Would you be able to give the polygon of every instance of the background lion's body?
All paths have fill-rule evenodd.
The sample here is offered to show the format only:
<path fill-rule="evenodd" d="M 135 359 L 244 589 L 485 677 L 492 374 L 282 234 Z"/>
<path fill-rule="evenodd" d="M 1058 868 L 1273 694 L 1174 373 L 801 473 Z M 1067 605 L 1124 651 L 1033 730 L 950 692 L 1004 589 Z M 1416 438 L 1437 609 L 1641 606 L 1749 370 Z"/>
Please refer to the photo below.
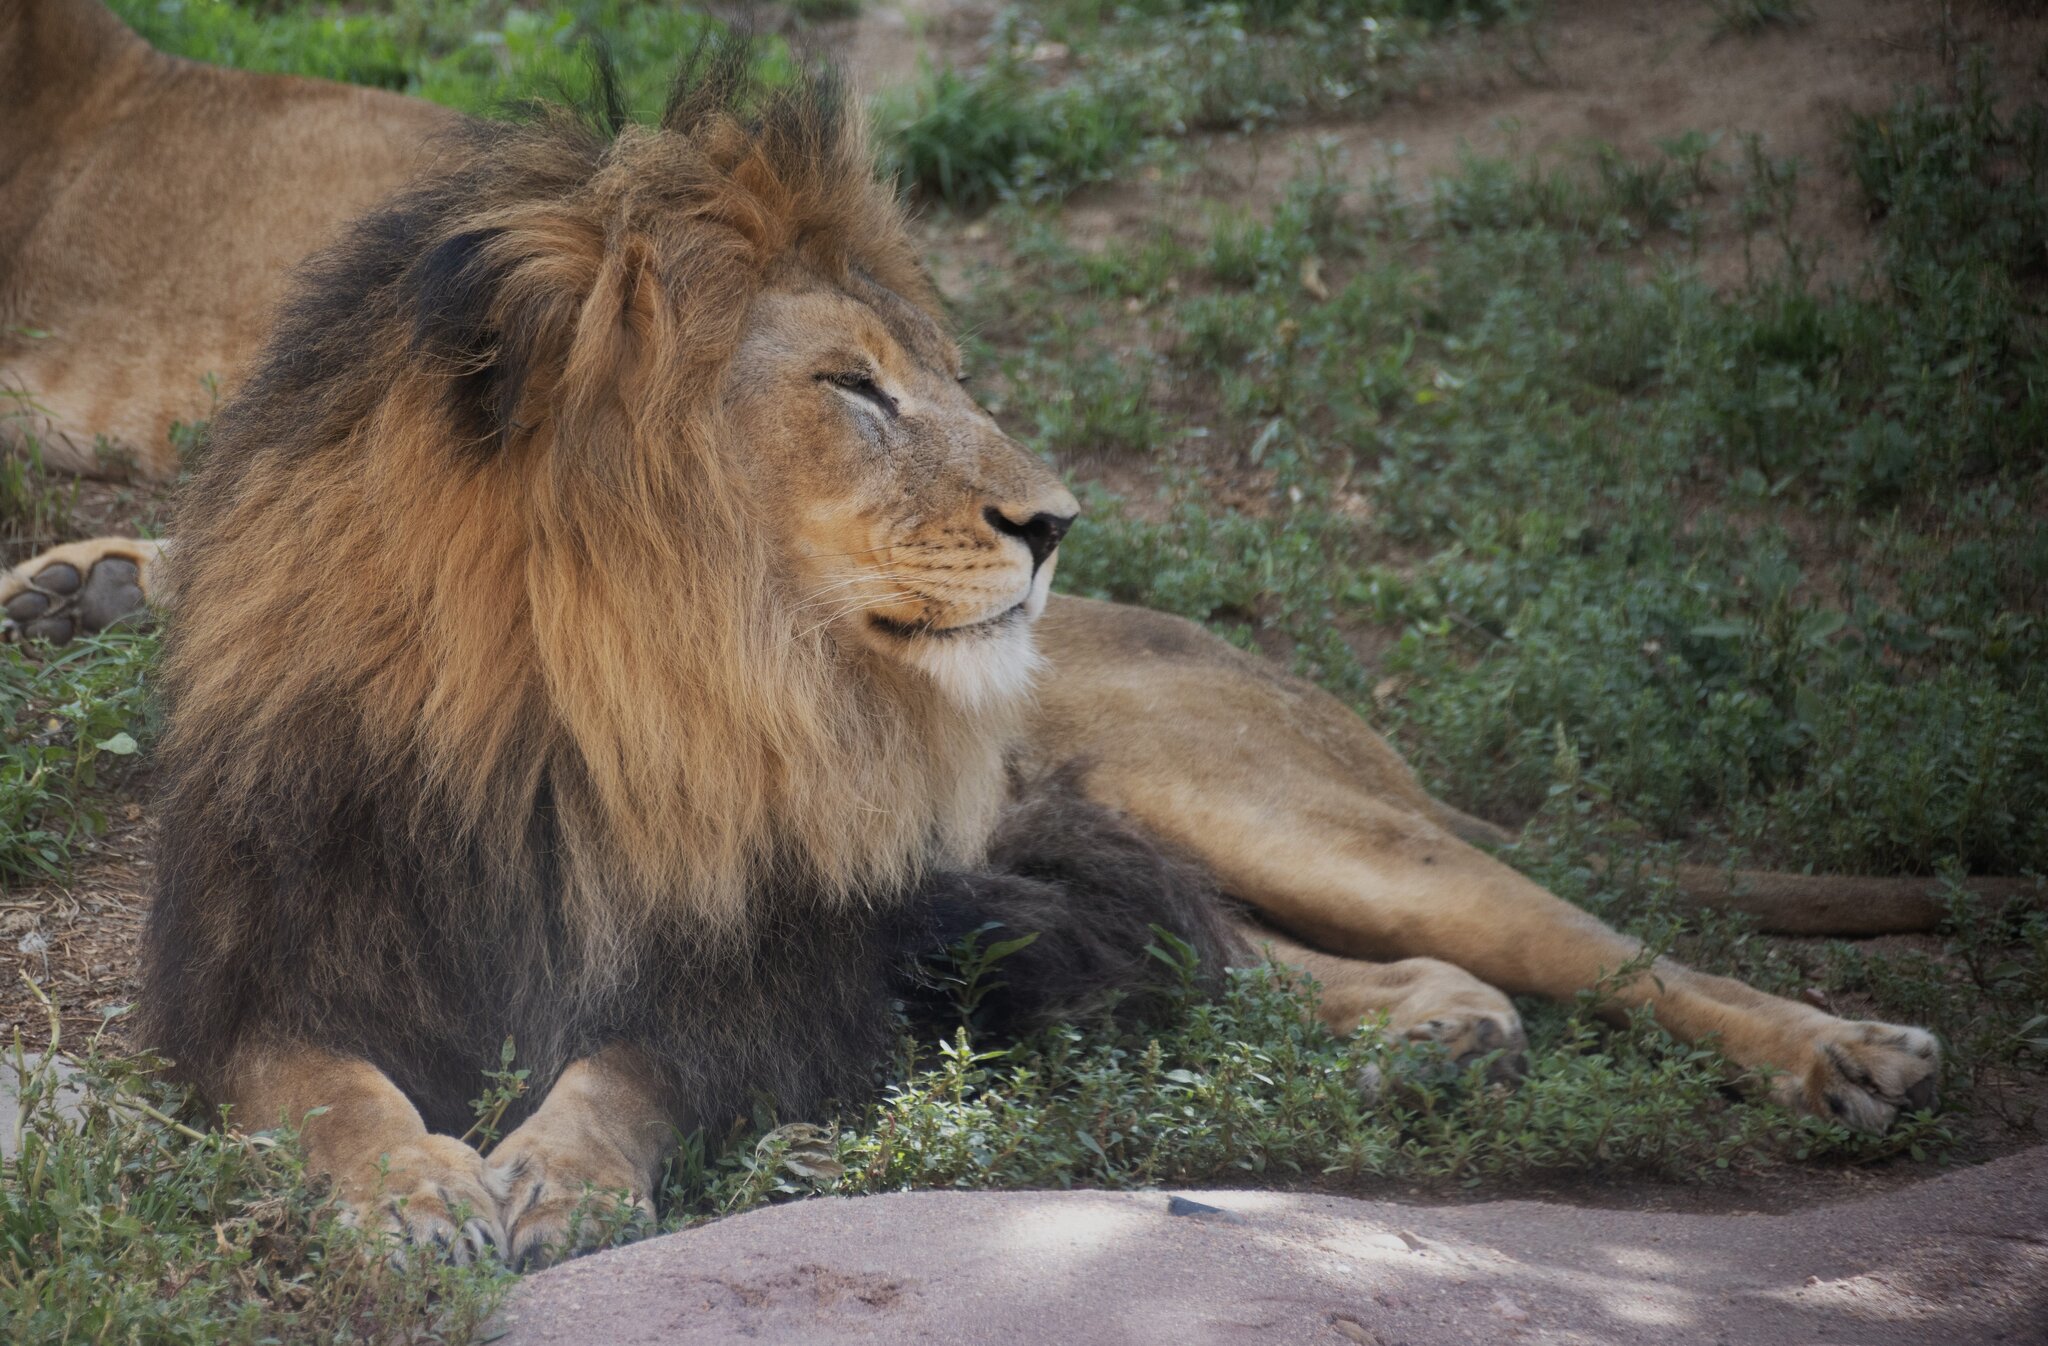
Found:
<path fill-rule="evenodd" d="M 88 474 L 131 468 L 152 480 L 176 475 L 169 427 L 202 420 L 214 410 L 204 376 L 216 375 L 223 396 L 238 383 L 268 331 L 270 314 L 295 265 L 342 223 L 374 203 L 425 162 L 424 145 L 456 120 L 452 113 L 420 100 L 318 80 L 230 71 L 157 53 L 99 5 L 47 0 L 8 0 L 0 6 L 0 386 L 27 391 L 43 414 L 31 422 L 50 466 Z"/>

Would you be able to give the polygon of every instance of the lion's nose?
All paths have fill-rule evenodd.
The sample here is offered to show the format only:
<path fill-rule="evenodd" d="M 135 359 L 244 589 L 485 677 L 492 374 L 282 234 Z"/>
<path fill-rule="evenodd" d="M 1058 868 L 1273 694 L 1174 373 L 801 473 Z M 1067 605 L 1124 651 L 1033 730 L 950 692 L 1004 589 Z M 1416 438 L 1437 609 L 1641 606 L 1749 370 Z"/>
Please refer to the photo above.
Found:
<path fill-rule="evenodd" d="M 1056 549 L 1077 516 L 1037 512 L 1021 522 L 1011 519 L 998 508 L 990 505 L 984 512 L 985 520 L 1000 534 L 1018 538 L 1025 543 L 1033 559 L 1034 570 L 1043 564 Z"/>

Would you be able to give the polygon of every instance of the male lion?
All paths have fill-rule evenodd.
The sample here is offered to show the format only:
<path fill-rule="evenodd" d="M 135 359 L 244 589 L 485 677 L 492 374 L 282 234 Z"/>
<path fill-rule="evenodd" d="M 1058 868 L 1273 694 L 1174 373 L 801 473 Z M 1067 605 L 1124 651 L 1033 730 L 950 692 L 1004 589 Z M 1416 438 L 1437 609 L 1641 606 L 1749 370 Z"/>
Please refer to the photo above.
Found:
<path fill-rule="evenodd" d="M 987 917 L 1046 933 L 1014 980 L 1042 1013 L 1130 976 L 1153 923 L 1227 958 L 1223 906 L 1170 857 L 1186 853 L 1265 922 L 1243 935 L 1322 982 L 1321 1018 L 1341 1033 L 1374 1016 L 1461 1059 L 1517 1057 L 1524 1038 L 1508 992 L 1570 998 L 1639 958 L 1633 942 L 1458 839 L 1459 817 L 1429 798 L 1389 747 L 1337 702 L 1175 618 L 1046 594 L 1074 499 L 965 395 L 937 299 L 853 125 L 816 77 L 773 96 L 749 85 L 743 48 L 712 59 L 653 131 L 470 125 L 436 171 L 363 219 L 309 265 L 246 389 L 219 416 L 211 457 L 181 502 L 167 661 L 159 890 L 147 937 L 146 1034 L 245 1125 L 302 1122 L 310 1157 L 357 1213 L 418 1240 L 496 1242 L 517 1259 L 560 1246 L 587 1184 L 646 1197 L 673 1128 L 728 1117 L 758 1090 L 797 1114 L 863 1086 L 903 958 Z M 1612 987 L 1611 1012 L 1647 1005 L 1680 1038 L 1708 1037 L 1788 1103 L 1874 1129 L 1933 1101 L 1938 1047 L 1921 1029 L 1848 1021 L 1662 960 Z M 486 1161 L 458 1140 L 478 1071 L 511 1036 L 542 1099 Z M 98 545 L 22 568 L 7 598 L 39 619 L 93 584 Z"/>

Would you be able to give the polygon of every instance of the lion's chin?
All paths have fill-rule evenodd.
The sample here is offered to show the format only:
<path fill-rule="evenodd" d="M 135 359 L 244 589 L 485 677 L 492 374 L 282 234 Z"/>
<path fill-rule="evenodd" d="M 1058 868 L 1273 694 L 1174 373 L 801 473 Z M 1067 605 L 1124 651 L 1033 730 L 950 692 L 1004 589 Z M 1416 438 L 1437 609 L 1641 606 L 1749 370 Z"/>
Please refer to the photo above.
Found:
<path fill-rule="evenodd" d="M 955 629 L 926 635 L 908 634 L 891 640 L 898 658 L 927 674 L 950 700 L 972 712 L 986 712 L 1020 700 L 1029 693 L 1043 660 L 1034 641 L 1032 616 L 1020 606 L 1000 618 L 966 629 Z"/>

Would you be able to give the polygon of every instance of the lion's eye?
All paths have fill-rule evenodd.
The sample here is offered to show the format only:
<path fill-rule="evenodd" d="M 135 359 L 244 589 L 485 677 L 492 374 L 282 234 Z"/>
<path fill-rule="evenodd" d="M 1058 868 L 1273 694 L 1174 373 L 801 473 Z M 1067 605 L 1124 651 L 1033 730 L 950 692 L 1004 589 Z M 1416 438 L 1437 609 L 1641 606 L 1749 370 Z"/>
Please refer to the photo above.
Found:
<path fill-rule="evenodd" d="M 898 415 L 898 403 L 868 375 L 858 371 L 817 375 L 820 380 L 871 403 L 892 419 Z"/>

